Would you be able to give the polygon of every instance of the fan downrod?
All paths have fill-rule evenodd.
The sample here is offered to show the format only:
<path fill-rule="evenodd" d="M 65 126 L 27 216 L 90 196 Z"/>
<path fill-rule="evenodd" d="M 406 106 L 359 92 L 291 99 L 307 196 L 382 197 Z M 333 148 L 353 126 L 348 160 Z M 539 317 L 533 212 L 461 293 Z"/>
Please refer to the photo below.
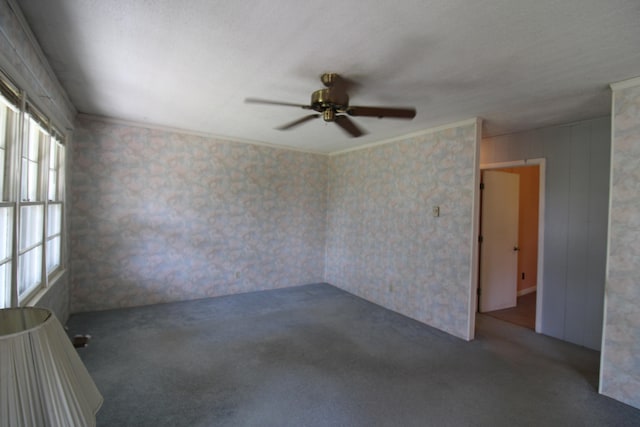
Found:
<path fill-rule="evenodd" d="M 314 110 L 323 114 L 323 119 L 328 122 L 334 121 L 336 112 L 344 112 L 347 110 L 349 102 L 349 98 L 345 91 L 338 88 L 336 84 L 340 78 L 337 73 L 325 73 L 321 75 L 321 81 L 327 89 L 321 89 L 313 92 L 311 96 L 311 108 Z"/>

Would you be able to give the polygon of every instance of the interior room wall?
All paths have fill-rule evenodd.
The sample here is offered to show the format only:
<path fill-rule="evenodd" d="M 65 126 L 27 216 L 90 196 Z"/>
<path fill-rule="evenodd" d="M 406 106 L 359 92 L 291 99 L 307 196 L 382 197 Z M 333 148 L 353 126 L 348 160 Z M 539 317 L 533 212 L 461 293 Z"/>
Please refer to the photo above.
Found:
<path fill-rule="evenodd" d="M 77 121 L 71 189 L 73 208 L 71 219 L 72 312 L 94 310 L 200 298 L 319 282 L 323 281 L 324 265 L 327 171 L 327 156 L 319 155 L 108 122 L 80 116 Z"/>
<path fill-rule="evenodd" d="M 613 119 L 613 132 L 611 168 L 612 169 L 608 264 L 605 307 L 605 319 L 600 387 L 602 393 L 634 406 L 640 408 L 640 286 L 638 282 L 638 274 L 640 270 L 640 77 L 621 86 L 614 86 Z"/>
<path fill-rule="evenodd" d="M 25 91 L 29 97 L 48 117 L 53 119 L 55 124 L 65 135 L 65 142 L 68 148 L 72 145 L 72 125 L 76 111 L 49 66 L 46 59 L 29 28 L 21 12 L 13 9 L 11 3 L 3 0 L 0 4 L 0 69 L 21 89 Z M 69 277 L 68 270 L 55 281 L 37 301 L 35 305 L 51 309 L 62 322 L 66 322 L 69 315 Z M 68 252 L 64 259 L 68 260 Z M 68 234 L 68 227 L 64 232 Z"/>
<path fill-rule="evenodd" d="M 329 162 L 329 190 L 328 194 L 326 280 L 339 287 L 371 301 L 465 339 L 469 338 L 471 246 L 476 177 L 477 123 L 472 122 L 390 143 L 331 156 Z M 439 205 L 440 216 L 435 218 L 431 210 Z"/>
<path fill-rule="evenodd" d="M 608 217 L 610 138 L 610 118 L 604 117 L 577 123 L 484 139 L 481 144 L 481 163 L 493 163 L 538 158 L 546 158 L 544 256 L 542 333 L 594 349 L 600 349 L 601 342 L 606 256 L 606 242 Z"/>

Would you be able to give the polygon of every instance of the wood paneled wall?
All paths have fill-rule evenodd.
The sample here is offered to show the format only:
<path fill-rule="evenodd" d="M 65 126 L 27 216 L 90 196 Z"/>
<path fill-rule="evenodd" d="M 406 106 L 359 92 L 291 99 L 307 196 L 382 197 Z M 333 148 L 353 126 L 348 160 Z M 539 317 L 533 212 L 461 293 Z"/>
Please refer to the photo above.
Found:
<path fill-rule="evenodd" d="M 606 257 L 610 159 L 610 117 L 603 117 L 578 123 L 483 139 L 481 146 L 481 163 L 503 162 L 537 158 L 546 158 L 546 164 L 543 310 L 542 333 L 591 348 L 600 349 L 601 343 Z"/>

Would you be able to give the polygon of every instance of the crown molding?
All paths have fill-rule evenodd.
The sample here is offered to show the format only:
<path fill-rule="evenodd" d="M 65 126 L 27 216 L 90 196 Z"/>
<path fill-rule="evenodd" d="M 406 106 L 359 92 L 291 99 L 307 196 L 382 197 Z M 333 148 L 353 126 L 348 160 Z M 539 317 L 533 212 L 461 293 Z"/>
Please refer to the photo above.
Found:
<path fill-rule="evenodd" d="M 196 131 L 180 128 L 126 120 L 97 115 L 93 115 L 80 112 L 77 116 L 78 119 L 84 119 L 116 125 L 134 127 L 192 136 L 194 136 L 228 142 L 233 142 L 251 145 L 267 147 L 271 148 L 325 156 L 328 154 L 326 153 L 310 150 L 306 150 L 288 146 L 268 143 L 252 140 L 239 138 L 205 132 Z"/>
<path fill-rule="evenodd" d="M 612 83 L 611 82 L 610 87 L 613 92 L 629 88 L 634 87 L 640 86 L 640 76 L 637 77 L 625 80 L 618 82 Z"/>
<path fill-rule="evenodd" d="M 378 146 L 392 143 L 408 139 L 422 136 L 438 132 L 457 127 L 465 126 L 473 124 L 477 126 L 481 126 L 481 119 L 477 117 L 473 118 L 447 124 L 423 130 L 388 139 L 343 150 L 336 151 L 329 153 L 329 156 L 339 155 L 351 152 L 370 148 Z"/>

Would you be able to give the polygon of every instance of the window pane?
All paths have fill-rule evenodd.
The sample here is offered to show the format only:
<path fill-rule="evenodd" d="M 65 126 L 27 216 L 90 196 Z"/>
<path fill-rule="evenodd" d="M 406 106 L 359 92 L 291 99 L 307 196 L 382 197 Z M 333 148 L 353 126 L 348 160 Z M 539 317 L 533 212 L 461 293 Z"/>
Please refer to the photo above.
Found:
<path fill-rule="evenodd" d="M 58 182 L 58 163 L 59 150 L 57 140 L 51 137 L 50 142 L 49 165 L 48 188 L 48 200 L 58 200 L 58 190 L 57 186 Z"/>
<path fill-rule="evenodd" d="M 12 252 L 12 227 L 13 207 L 0 207 L 0 263 L 4 260 L 10 257 Z"/>
<path fill-rule="evenodd" d="M 4 308 L 9 307 L 10 303 L 10 295 L 11 273 L 11 263 L 0 264 L 0 308 Z"/>
<path fill-rule="evenodd" d="M 59 236 L 52 239 L 47 242 L 47 273 L 50 273 L 58 267 L 60 266 L 61 256 L 61 239 Z"/>
<path fill-rule="evenodd" d="M 22 200 L 35 201 L 40 200 L 40 196 L 38 193 L 38 178 L 40 162 L 40 144 L 45 135 L 39 125 L 34 120 L 29 120 L 29 126 L 27 130 L 28 134 L 23 143 L 22 162 L 22 171 L 21 194 Z"/>
<path fill-rule="evenodd" d="M 57 171 L 55 170 L 50 170 L 49 173 L 48 194 L 48 200 L 54 201 L 57 200 Z"/>
<path fill-rule="evenodd" d="M 27 159 L 23 158 L 22 163 L 22 201 L 37 201 L 38 199 L 37 191 L 38 187 L 38 164 Z"/>
<path fill-rule="evenodd" d="M 0 95 L 0 200 L 9 200 L 10 195 L 7 187 L 9 183 L 6 176 L 10 169 L 10 161 L 9 150 L 13 141 L 15 126 L 17 117 L 18 117 L 14 109 L 6 99 Z"/>
<path fill-rule="evenodd" d="M 9 110 L 0 97 L 0 149 L 6 148 L 6 136 L 7 122 L 9 114 Z"/>
<path fill-rule="evenodd" d="M 21 164 L 22 162 L 21 169 L 21 200 L 26 202 L 29 198 L 28 179 L 28 160 L 23 158 Z"/>
<path fill-rule="evenodd" d="M 57 168 L 58 161 L 57 163 L 58 156 L 57 158 L 58 150 L 58 145 L 55 139 L 52 138 L 50 142 L 50 155 L 49 168 L 52 169 L 57 169 Z"/>
<path fill-rule="evenodd" d="M 62 218 L 62 204 L 55 203 L 57 204 L 48 204 L 48 225 L 47 236 L 50 237 L 57 234 L 61 234 Z"/>
<path fill-rule="evenodd" d="M 0 147 L 0 200 L 4 200 L 4 186 L 5 166 L 5 152 L 6 152 L 4 148 Z"/>
<path fill-rule="evenodd" d="M 38 164 L 34 162 L 29 161 L 28 191 L 28 199 L 31 201 L 35 201 L 39 200 L 37 193 L 38 185 Z"/>
<path fill-rule="evenodd" d="M 39 157 L 39 145 L 41 137 L 41 130 L 39 126 L 36 122 L 32 121 L 30 126 L 28 143 L 28 149 L 22 154 L 31 160 L 37 162 Z"/>
<path fill-rule="evenodd" d="M 40 245 L 20 256 L 18 260 L 18 296 L 19 300 L 35 288 L 41 283 L 42 257 L 42 245 Z"/>
<path fill-rule="evenodd" d="M 20 231 L 20 240 L 19 242 L 20 252 L 34 245 L 42 242 L 44 205 L 21 206 Z"/>

